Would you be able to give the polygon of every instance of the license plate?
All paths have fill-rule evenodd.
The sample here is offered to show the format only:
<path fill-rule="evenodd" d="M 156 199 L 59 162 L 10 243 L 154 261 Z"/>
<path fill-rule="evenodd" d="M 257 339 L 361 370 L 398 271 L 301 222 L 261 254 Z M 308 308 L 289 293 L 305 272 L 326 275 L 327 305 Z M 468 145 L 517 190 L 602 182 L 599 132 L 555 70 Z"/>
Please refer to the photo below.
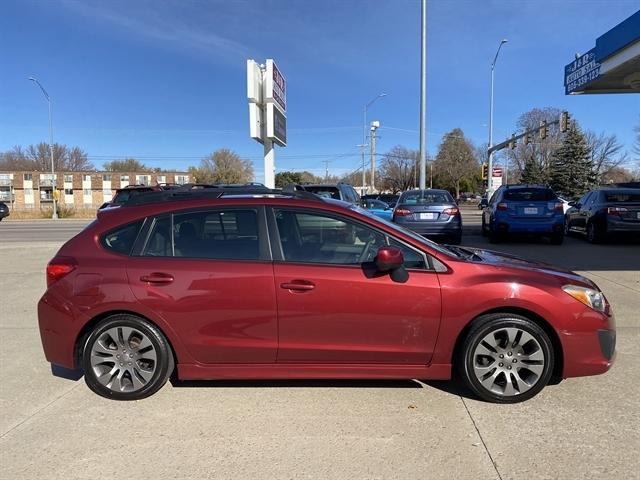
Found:
<path fill-rule="evenodd" d="M 537 214 L 539 209 L 530 207 L 525 207 L 524 210 L 524 214 Z"/>
<path fill-rule="evenodd" d="M 435 213 L 420 213 L 419 215 L 419 219 L 424 220 L 433 220 L 435 217 Z"/>

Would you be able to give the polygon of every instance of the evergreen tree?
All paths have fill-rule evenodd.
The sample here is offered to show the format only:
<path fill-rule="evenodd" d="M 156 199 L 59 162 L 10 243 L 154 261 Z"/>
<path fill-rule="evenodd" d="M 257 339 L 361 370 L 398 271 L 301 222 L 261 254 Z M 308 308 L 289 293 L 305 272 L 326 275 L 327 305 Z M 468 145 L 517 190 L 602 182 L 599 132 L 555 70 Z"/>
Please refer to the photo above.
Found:
<path fill-rule="evenodd" d="M 531 156 L 526 162 L 523 170 L 521 176 L 520 182 L 524 184 L 541 184 L 545 183 L 544 173 L 540 165 L 535 157 Z"/>
<path fill-rule="evenodd" d="M 550 183 L 555 192 L 569 198 L 576 198 L 594 186 L 596 179 L 594 168 L 586 138 L 573 121 L 560 146 L 554 153 L 551 164 Z"/>

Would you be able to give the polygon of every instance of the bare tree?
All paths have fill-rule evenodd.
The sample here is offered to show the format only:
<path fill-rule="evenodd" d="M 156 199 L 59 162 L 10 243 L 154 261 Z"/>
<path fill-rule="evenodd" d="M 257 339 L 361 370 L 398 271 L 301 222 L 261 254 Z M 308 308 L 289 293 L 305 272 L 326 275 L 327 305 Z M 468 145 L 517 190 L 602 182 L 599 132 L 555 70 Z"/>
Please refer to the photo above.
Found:
<path fill-rule="evenodd" d="M 228 149 L 221 149 L 214 152 L 201 160 L 199 167 L 190 167 L 189 171 L 191 172 L 197 183 L 230 184 L 245 183 L 253 181 L 254 177 L 253 167 L 251 161 L 242 158 L 236 153 Z"/>
<path fill-rule="evenodd" d="M 18 146 L 7 152 L 0 153 L 0 169 L 9 170 L 29 170 L 46 172 L 51 170 L 51 158 L 50 147 L 46 142 L 33 145 L 29 145 L 26 149 Z M 54 166 L 56 171 L 84 171 L 93 170 L 94 166 L 88 159 L 87 153 L 77 146 L 72 148 L 56 143 L 53 147 Z"/>
<path fill-rule="evenodd" d="M 419 155 L 418 151 L 409 149 L 401 145 L 397 145 L 384 155 L 379 169 L 380 184 L 384 190 L 388 190 L 395 193 L 407 190 L 416 186 L 416 180 Z"/>
<path fill-rule="evenodd" d="M 594 167 L 594 172 L 598 181 L 602 182 L 603 180 L 611 170 L 622 165 L 627 159 L 626 154 L 621 154 L 622 144 L 619 143 L 615 134 L 609 135 L 603 132 L 598 134 L 592 131 L 586 131 L 585 136 L 590 152 L 590 157 Z"/>
<path fill-rule="evenodd" d="M 632 148 L 633 153 L 634 153 L 636 158 L 635 158 L 639 168 L 640 168 L 640 123 L 634 127 L 635 136 L 636 135 Z"/>
<path fill-rule="evenodd" d="M 448 188 L 454 189 L 456 194 L 457 199 L 460 194 L 460 187 L 463 180 L 471 183 L 474 176 L 477 172 L 479 166 L 474 155 L 474 147 L 469 140 L 465 138 L 462 130 L 457 128 L 444 135 L 444 136 L 434 163 L 435 174 L 440 184 Z"/>

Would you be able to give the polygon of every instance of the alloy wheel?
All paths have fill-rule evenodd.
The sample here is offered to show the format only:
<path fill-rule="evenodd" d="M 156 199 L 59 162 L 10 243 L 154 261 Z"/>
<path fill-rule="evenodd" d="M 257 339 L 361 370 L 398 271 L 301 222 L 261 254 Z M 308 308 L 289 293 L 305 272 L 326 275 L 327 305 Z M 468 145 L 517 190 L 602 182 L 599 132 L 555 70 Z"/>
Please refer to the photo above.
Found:
<path fill-rule="evenodd" d="M 475 348 L 473 355 L 473 373 L 483 387 L 494 394 L 505 397 L 512 397 L 523 393 L 529 390 L 537 384 L 544 372 L 546 359 L 541 344 L 535 337 L 525 330 L 515 327 L 497 328 L 485 335 Z"/>

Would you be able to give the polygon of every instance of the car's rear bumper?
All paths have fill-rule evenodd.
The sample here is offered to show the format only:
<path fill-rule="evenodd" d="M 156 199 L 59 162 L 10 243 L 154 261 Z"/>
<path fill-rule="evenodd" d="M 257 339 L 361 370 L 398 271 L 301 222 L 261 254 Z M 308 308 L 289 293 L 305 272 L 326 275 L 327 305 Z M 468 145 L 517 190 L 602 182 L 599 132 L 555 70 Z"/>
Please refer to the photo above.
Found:
<path fill-rule="evenodd" d="M 561 218 L 550 220 L 536 221 L 530 222 L 514 221 L 507 218 L 503 219 L 499 218 L 494 221 L 493 230 L 502 233 L 541 233 L 545 234 L 562 233 L 564 229 L 563 219 Z"/>
<path fill-rule="evenodd" d="M 75 342 L 81 329 L 83 322 L 73 314 L 75 310 L 70 302 L 64 301 L 56 295 L 46 292 L 38 303 L 38 318 L 40 334 L 45 357 L 50 363 L 71 369 L 76 368 L 75 361 Z"/>
<path fill-rule="evenodd" d="M 633 234 L 640 234 L 640 222 L 618 220 L 608 219 L 607 224 L 607 233 Z"/>
<path fill-rule="evenodd" d="M 451 236 L 460 235 L 462 232 L 462 224 L 460 221 L 454 222 L 455 221 L 443 222 L 434 222 L 430 223 L 426 222 L 406 222 L 396 221 L 397 224 L 403 227 L 411 230 L 418 234 L 426 236 Z"/>

